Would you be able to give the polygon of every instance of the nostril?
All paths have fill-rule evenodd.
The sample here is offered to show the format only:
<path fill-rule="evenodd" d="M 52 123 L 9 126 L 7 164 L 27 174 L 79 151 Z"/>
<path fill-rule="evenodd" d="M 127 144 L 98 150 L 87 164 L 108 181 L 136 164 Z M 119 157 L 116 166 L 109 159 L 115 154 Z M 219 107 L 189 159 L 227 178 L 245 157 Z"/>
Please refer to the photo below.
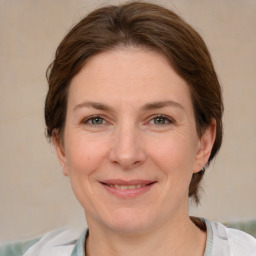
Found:
<path fill-rule="evenodd" d="M 123 138 L 122 140 L 115 143 L 114 144 L 109 152 L 108 158 L 111 162 L 112 164 L 121 166 L 124 169 L 130 169 L 138 166 L 145 162 L 146 158 L 146 155 L 143 149 L 143 147 L 141 147 L 135 143 L 131 143 L 127 138 Z"/>

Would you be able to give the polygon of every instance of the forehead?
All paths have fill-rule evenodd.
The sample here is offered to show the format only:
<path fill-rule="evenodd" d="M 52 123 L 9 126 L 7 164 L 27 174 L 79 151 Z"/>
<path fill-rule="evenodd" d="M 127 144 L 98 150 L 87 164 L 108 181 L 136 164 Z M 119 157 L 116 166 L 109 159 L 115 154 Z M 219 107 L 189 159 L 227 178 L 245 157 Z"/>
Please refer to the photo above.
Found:
<path fill-rule="evenodd" d="M 129 103 L 136 101 L 147 102 L 145 101 L 171 100 L 180 100 L 185 97 L 187 101 L 191 101 L 188 85 L 185 80 L 180 77 L 174 70 L 168 61 L 166 57 L 154 51 L 140 48 L 121 48 L 101 53 L 92 57 L 88 61 L 76 76 L 72 80 L 69 92 L 69 102 L 80 102 L 82 98 L 100 101 L 107 101 L 111 99 L 113 102 L 118 101 Z"/>

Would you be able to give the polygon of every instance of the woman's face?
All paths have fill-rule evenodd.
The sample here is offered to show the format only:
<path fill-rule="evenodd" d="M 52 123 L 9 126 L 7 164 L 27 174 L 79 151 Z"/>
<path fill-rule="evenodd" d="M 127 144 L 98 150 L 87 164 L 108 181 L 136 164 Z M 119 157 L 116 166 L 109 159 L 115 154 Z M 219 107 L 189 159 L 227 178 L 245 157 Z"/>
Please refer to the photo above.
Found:
<path fill-rule="evenodd" d="M 88 225 L 123 232 L 136 232 L 148 230 L 162 225 L 166 225 L 172 221 L 188 217 L 188 191 L 192 174 L 199 171 L 207 161 L 214 139 L 214 128 L 209 128 L 200 139 L 197 134 L 193 110 L 189 89 L 185 81 L 172 69 L 165 57 L 155 52 L 139 48 L 126 48 L 106 52 L 96 55 L 87 62 L 84 67 L 72 80 L 68 95 L 68 102 L 63 147 L 55 141 L 59 159 L 62 165 L 65 175 L 69 176 L 75 194 L 85 211 Z"/>

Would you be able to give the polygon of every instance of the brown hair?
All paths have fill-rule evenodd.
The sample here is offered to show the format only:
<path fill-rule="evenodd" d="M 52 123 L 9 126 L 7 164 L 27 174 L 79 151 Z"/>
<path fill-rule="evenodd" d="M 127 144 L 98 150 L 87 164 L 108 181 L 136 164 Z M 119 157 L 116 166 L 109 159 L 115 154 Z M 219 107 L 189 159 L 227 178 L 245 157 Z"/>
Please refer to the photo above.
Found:
<path fill-rule="evenodd" d="M 175 13 L 158 5 L 142 2 L 132 2 L 117 6 L 108 6 L 95 10 L 75 25 L 62 41 L 57 49 L 54 61 L 50 65 L 47 70 L 47 77 L 49 85 L 49 89 L 45 103 L 45 119 L 47 130 L 47 138 L 53 137 L 53 130 L 58 129 L 59 133 L 56 135 L 61 139 L 65 124 L 68 88 L 72 79 L 81 69 L 89 58 L 101 52 L 122 46 L 136 46 L 150 48 L 164 55 L 169 61 L 178 74 L 186 81 L 190 89 L 193 104 L 198 135 L 201 136 L 205 128 L 211 125 L 212 119 L 216 119 L 216 139 L 212 149 L 208 164 L 214 157 L 220 148 L 222 140 L 222 119 L 223 105 L 220 85 L 213 66 L 210 55 L 204 42 L 198 33 L 189 25 Z M 198 193 L 199 185 L 204 173 L 202 170 L 201 172 L 193 174 L 189 190 L 189 196 L 194 198 L 195 202 L 199 204 L 199 197 Z"/>

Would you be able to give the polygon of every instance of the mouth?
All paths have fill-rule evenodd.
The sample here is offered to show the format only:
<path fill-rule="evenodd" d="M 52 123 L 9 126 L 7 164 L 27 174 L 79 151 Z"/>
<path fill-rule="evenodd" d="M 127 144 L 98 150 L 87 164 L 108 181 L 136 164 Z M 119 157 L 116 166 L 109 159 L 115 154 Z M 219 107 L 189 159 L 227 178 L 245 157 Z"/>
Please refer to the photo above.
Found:
<path fill-rule="evenodd" d="M 124 190 L 128 190 L 126 189 L 130 190 L 139 188 L 144 187 L 149 185 L 140 184 L 136 185 L 124 185 L 108 184 L 104 184 L 110 187 L 119 189 Z"/>
<path fill-rule="evenodd" d="M 149 191 L 156 183 L 156 181 L 142 180 L 134 180 L 130 181 L 118 180 L 105 180 L 107 181 L 102 181 L 100 182 L 107 191 L 113 195 L 119 198 L 132 198 L 137 197 Z"/>

